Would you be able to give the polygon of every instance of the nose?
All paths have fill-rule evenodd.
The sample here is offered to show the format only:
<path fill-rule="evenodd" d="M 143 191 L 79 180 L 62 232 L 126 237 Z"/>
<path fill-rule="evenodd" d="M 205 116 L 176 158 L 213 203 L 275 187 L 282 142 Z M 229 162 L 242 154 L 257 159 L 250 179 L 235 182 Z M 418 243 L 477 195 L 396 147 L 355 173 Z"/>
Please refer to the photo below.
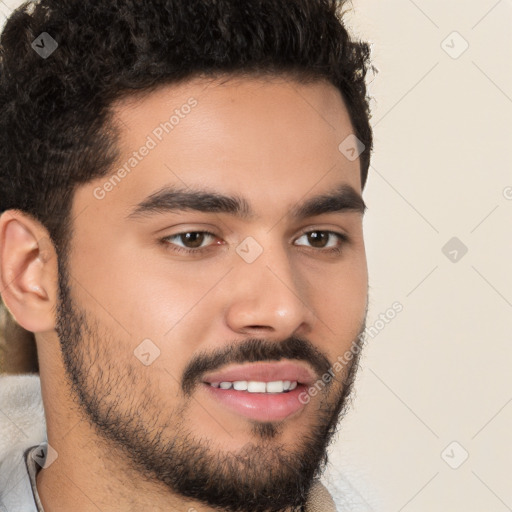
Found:
<path fill-rule="evenodd" d="M 231 330 L 239 334 L 261 335 L 284 339 L 292 335 L 306 335 L 311 331 L 318 320 L 310 303 L 307 282 L 290 262 L 285 248 L 265 249 L 255 261 L 250 263 L 235 255 L 235 267 L 230 274 L 229 303 L 226 312 L 226 321 Z"/>

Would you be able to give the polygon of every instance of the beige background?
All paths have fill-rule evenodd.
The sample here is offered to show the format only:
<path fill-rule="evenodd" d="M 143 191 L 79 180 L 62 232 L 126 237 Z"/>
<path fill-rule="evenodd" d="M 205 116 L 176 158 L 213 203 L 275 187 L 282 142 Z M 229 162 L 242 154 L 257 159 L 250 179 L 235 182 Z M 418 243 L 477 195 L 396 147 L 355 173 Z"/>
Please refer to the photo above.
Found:
<path fill-rule="evenodd" d="M 512 361 L 512 139 L 509 124 L 512 118 L 512 4 L 510 0 L 449 1 L 435 0 L 354 0 L 348 20 L 355 33 L 373 42 L 373 58 L 379 72 L 371 82 L 375 150 L 364 198 L 369 207 L 365 221 L 371 297 L 368 326 L 374 326 L 379 333 L 369 340 L 356 386 L 357 394 L 353 407 L 341 425 L 326 479 L 332 492 L 340 495 L 350 487 L 357 497 L 351 511 L 408 512 L 498 512 L 512 510 L 512 384 L 510 368 Z M 404 309 L 383 326 L 376 320 L 397 300 Z M 20 1 L 0 1 L 0 17 Z"/>
<path fill-rule="evenodd" d="M 355 405 L 340 429 L 339 440 L 333 452 L 333 480 L 348 464 L 355 472 L 354 481 L 367 505 L 360 510 L 387 512 L 491 512 L 512 511 L 512 376 L 512 139 L 510 125 L 512 118 L 512 2 L 504 0 L 454 1 L 354 0 L 350 20 L 355 32 L 373 42 L 374 63 L 380 71 L 372 82 L 375 151 L 364 199 L 369 206 L 365 223 L 371 292 L 370 326 L 396 300 L 404 309 L 369 342 L 358 381 Z M 446 257 L 441 248 L 455 236 L 469 249 L 463 257 L 461 250 Z M 467 41 L 467 51 L 454 58 L 465 47 L 454 31 Z M 453 470 L 463 459 L 465 449 L 470 457 Z M 460 444 L 443 451 L 455 440 Z"/>

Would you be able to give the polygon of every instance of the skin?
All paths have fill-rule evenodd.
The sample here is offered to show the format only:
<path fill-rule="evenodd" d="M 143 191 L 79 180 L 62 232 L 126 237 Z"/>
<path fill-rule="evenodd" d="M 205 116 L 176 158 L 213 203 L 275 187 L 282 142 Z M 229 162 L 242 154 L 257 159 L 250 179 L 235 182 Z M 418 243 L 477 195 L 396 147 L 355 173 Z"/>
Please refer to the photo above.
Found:
<path fill-rule="evenodd" d="M 173 110 L 194 97 L 198 104 L 102 200 L 95 197 L 94 190 L 105 185 L 107 176 L 78 187 L 72 204 L 73 234 L 65 269 L 60 263 L 45 227 L 20 211 L 9 210 L 0 217 L 2 298 L 20 325 L 35 333 L 49 443 L 59 456 L 37 475 L 37 486 L 45 511 L 183 510 L 210 511 L 221 504 L 205 489 L 203 497 L 186 496 L 173 488 L 174 461 L 164 457 L 171 444 L 200 471 L 201 460 L 211 463 L 213 482 L 228 485 L 236 477 L 260 490 L 270 489 L 277 476 L 267 468 L 279 468 L 285 475 L 279 485 L 298 494 L 307 490 L 312 473 L 293 486 L 294 476 L 285 465 L 317 469 L 346 400 L 349 377 L 357 366 L 349 364 L 299 412 L 280 422 L 256 422 L 231 412 L 209 398 L 199 384 L 204 373 L 220 368 L 209 365 L 213 351 L 253 354 L 250 347 L 276 348 L 285 354 L 297 342 L 300 364 L 326 369 L 355 344 L 366 319 L 368 281 L 361 212 L 349 211 L 325 214 L 297 221 L 288 214 L 297 203 L 347 183 L 361 194 L 360 160 L 349 161 L 337 147 L 353 130 L 341 96 L 330 83 L 319 81 L 307 85 L 276 77 L 272 79 L 241 78 L 218 81 L 200 79 L 161 88 L 141 98 L 127 98 L 114 105 L 115 118 L 121 127 L 119 168 Z M 163 185 L 180 185 L 244 197 L 256 214 L 252 221 L 226 214 L 182 211 L 137 218 L 126 218 L 133 207 Z M 161 239 L 180 233 L 206 230 L 215 232 L 215 237 L 206 237 L 201 245 L 209 250 L 199 255 L 173 252 Z M 340 254 L 329 254 L 302 235 L 315 230 L 345 233 L 349 237 Z M 251 263 L 246 263 L 234 249 L 250 235 L 264 251 Z M 161 351 L 148 367 L 134 357 L 134 350 L 147 338 Z M 183 390 L 184 371 L 203 354 L 207 367 L 194 374 L 189 396 Z M 292 510 L 293 503 L 274 499 L 275 510 Z M 242 453 L 249 458 L 236 461 L 232 472 L 226 463 Z M 246 510 L 264 510 L 264 502 L 254 501 Z M 58 301 L 59 286 L 69 294 L 63 304 Z M 183 238 L 173 237 L 174 246 L 187 247 Z M 223 510 L 236 510 L 227 498 Z M 332 234 L 328 246 L 340 244 Z"/>

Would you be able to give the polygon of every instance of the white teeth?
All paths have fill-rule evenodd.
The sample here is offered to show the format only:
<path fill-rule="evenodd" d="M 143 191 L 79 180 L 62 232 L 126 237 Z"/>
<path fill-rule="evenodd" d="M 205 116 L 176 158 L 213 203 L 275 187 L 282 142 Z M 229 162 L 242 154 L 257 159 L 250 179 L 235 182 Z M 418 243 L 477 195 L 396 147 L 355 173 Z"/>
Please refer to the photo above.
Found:
<path fill-rule="evenodd" d="M 234 382 L 233 383 L 233 387 L 236 391 L 237 390 L 243 391 L 248 389 L 248 382 L 246 381 L 236 381 Z"/>
<path fill-rule="evenodd" d="M 259 392 L 260 393 L 265 393 L 266 391 L 266 382 L 250 381 L 248 383 L 247 390 L 248 392 L 253 393 Z"/>
<path fill-rule="evenodd" d="M 239 381 L 229 382 L 213 382 L 209 384 L 213 387 L 224 389 L 230 389 L 232 388 L 238 391 L 247 391 L 251 393 L 281 393 L 285 391 L 290 391 L 296 388 L 298 384 L 297 381 L 273 381 L 269 382 L 255 381 Z"/>
<path fill-rule="evenodd" d="M 275 381 L 271 382 L 266 383 L 266 391 L 268 392 L 275 393 L 279 393 L 283 392 L 284 388 L 283 381 Z"/>

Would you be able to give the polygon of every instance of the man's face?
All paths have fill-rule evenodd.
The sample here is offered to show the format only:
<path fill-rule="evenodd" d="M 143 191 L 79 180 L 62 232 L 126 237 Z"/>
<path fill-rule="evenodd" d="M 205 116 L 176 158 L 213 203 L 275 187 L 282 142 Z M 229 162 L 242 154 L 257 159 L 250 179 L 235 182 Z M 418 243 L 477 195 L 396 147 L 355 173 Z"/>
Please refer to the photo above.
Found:
<path fill-rule="evenodd" d="M 313 477 L 317 474 L 338 421 L 357 365 L 332 366 L 358 343 L 364 324 L 367 301 L 367 273 L 361 214 L 354 197 L 361 193 L 359 160 L 347 159 L 337 146 L 354 132 L 338 91 L 323 81 L 304 86 L 290 80 L 245 79 L 216 82 L 197 80 L 177 86 L 164 87 L 142 99 L 118 102 L 115 112 L 121 127 L 121 156 L 112 174 L 77 188 L 72 209 L 74 229 L 65 268 L 61 267 L 58 327 L 66 370 L 86 416 L 98 435 L 145 477 L 164 483 L 174 493 L 232 511 L 279 510 L 302 504 Z M 315 197 L 332 194 L 333 200 L 320 202 L 321 209 L 300 208 Z M 235 209 L 235 201 L 193 196 L 189 193 L 214 194 L 236 198 L 243 206 Z M 249 390 L 227 389 L 218 382 L 248 381 Z M 316 383 L 318 392 L 306 400 L 306 390 Z M 327 384 L 320 379 L 330 368 L 334 378 Z M 281 382 L 292 389 L 281 394 Z"/>

